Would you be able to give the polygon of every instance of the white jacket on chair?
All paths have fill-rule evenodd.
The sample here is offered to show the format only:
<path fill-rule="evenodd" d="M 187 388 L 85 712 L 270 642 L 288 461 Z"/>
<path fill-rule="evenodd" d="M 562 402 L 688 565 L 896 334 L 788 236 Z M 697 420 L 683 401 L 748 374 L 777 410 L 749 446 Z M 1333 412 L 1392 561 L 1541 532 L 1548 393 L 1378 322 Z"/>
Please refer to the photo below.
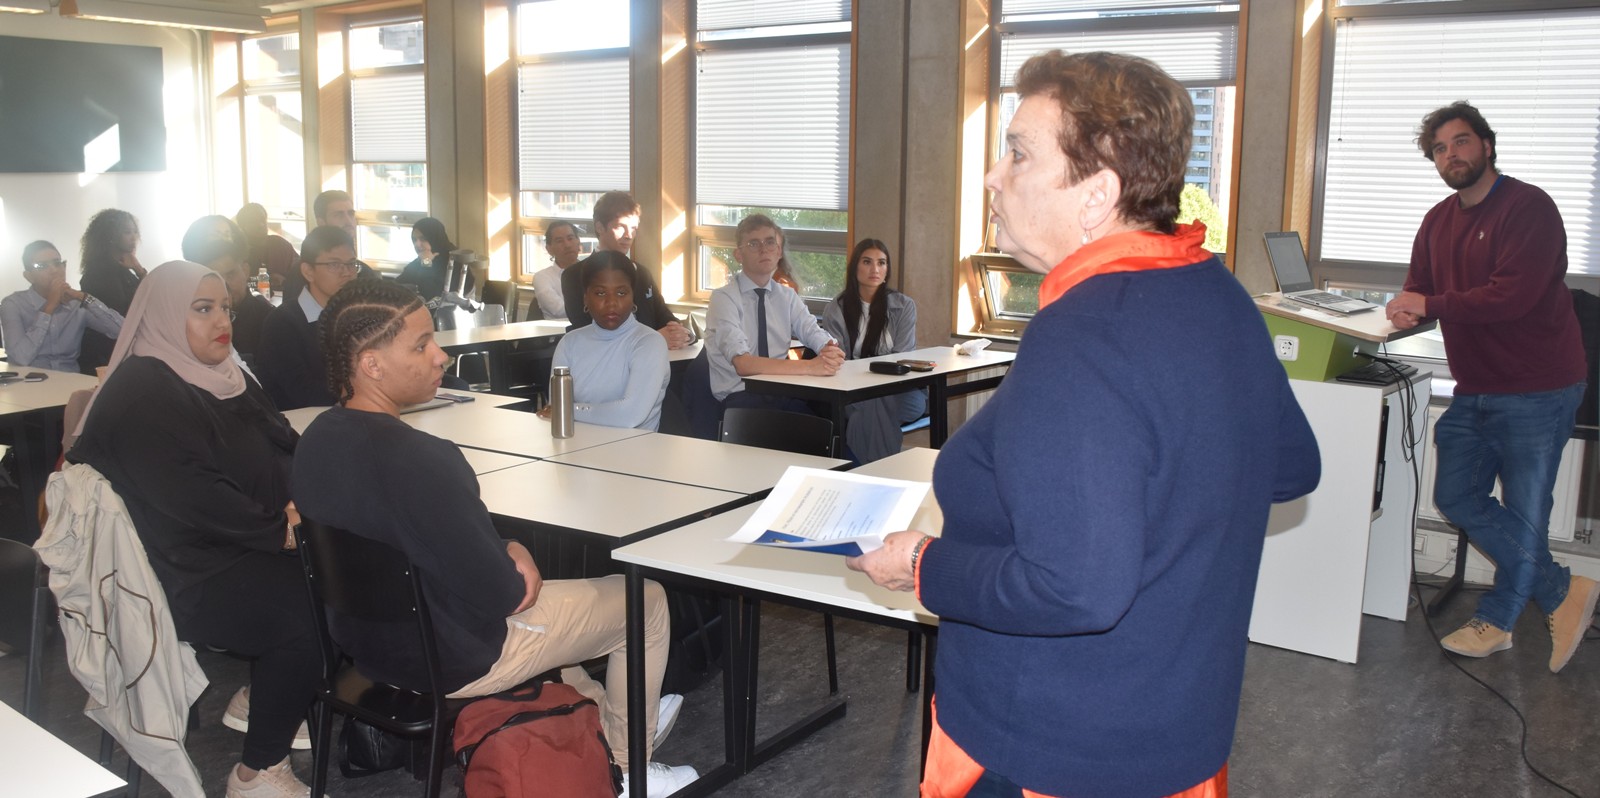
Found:
<path fill-rule="evenodd" d="M 58 602 L 70 671 L 90 694 L 84 713 L 113 735 L 134 760 L 176 798 L 204 798 L 200 777 L 184 747 L 190 708 L 208 684 L 189 645 L 178 640 L 168 604 L 122 501 L 104 477 L 86 464 L 70 464 L 49 478 L 45 496 L 50 517 L 35 548 L 50 570 L 49 585 Z"/>

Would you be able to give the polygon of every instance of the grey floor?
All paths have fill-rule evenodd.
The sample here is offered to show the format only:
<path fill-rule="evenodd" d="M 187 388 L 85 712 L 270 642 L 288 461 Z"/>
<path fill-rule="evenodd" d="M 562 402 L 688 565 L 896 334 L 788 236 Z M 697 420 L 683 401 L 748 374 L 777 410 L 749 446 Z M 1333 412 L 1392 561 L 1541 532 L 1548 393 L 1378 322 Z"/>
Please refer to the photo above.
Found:
<path fill-rule="evenodd" d="M 1231 771 L 1231 795 L 1237 798 L 1301 796 L 1562 796 L 1527 770 L 1518 753 L 1520 728 L 1513 712 L 1457 670 L 1438 649 L 1416 611 L 1406 623 L 1366 618 L 1358 666 L 1251 645 Z M 717 793 L 722 796 L 912 796 L 916 794 L 920 702 L 904 688 L 905 633 L 841 619 L 838 626 L 841 681 L 850 703 L 846 717 Z M 1548 637 L 1541 620 L 1529 612 L 1516 631 L 1518 647 L 1488 659 L 1463 662 L 1466 668 L 1502 692 L 1529 718 L 1528 754 L 1536 766 L 1583 797 L 1600 796 L 1600 642 L 1588 642 L 1561 676 L 1547 673 Z M 761 691 L 763 728 L 775 728 L 815 706 L 825 693 L 820 618 L 810 613 L 770 605 L 763 616 Z M 248 678 L 248 664 L 225 655 L 202 652 L 200 660 L 213 685 L 201 699 L 201 726 L 190 736 L 189 747 L 211 794 L 219 795 L 243 737 L 217 722 L 231 692 Z M 720 689 L 714 681 L 689 695 L 683 717 L 657 757 L 662 761 L 706 768 L 721 760 Z M 81 715 L 83 692 L 70 678 L 57 636 L 47 652 L 43 725 L 83 752 L 94 754 L 99 731 Z M 332 769 L 331 796 L 420 795 L 420 784 L 398 771 L 346 782 Z M 0 658 L 0 701 L 20 705 L 22 662 L 11 656 Z M 1475 597 L 1468 593 L 1446 610 L 1440 630 L 1452 628 L 1467 617 Z M 293 764 L 303 777 L 310 773 L 310 753 L 296 753 Z M 147 779 L 143 795 L 164 794 Z"/>

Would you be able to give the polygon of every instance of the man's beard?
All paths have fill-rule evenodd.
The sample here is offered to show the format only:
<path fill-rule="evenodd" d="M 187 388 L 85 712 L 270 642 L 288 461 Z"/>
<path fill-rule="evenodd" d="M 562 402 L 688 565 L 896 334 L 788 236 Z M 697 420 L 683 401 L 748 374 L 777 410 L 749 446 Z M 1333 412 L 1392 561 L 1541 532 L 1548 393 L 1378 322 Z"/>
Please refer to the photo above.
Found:
<path fill-rule="evenodd" d="M 1475 185 L 1487 169 L 1487 159 L 1466 162 L 1467 169 L 1458 176 L 1452 176 L 1452 172 L 1448 167 L 1440 172 L 1441 177 L 1452 190 L 1461 190 Z"/>

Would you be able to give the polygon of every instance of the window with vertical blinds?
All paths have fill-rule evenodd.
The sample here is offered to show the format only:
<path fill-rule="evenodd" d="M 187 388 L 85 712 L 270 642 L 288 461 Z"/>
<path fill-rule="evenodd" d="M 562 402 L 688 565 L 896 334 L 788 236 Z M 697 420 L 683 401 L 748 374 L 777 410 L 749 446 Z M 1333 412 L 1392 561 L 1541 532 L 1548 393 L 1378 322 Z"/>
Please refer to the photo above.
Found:
<path fill-rule="evenodd" d="M 1450 193 L 1430 161 L 1424 159 L 1415 142 L 1419 122 L 1429 110 L 1463 99 L 1479 108 L 1497 135 L 1498 169 L 1548 192 L 1561 210 L 1568 237 L 1569 273 L 1600 275 L 1595 228 L 1600 191 L 1600 9 L 1555 12 L 1339 19 L 1336 29 L 1319 250 L 1319 259 L 1406 264 L 1417 228 L 1427 210 Z"/>
<path fill-rule="evenodd" d="M 593 192 L 626 189 L 630 182 L 629 62 L 627 58 L 522 63 L 518 72 L 519 183 L 523 190 Z"/>
<path fill-rule="evenodd" d="M 351 83 L 351 141 L 353 161 L 370 163 L 389 162 L 421 162 L 426 160 L 425 109 L 424 75 L 418 71 L 409 73 L 352 78 Z"/>
<path fill-rule="evenodd" d="M 696 202 L 703 204 L 833 210 L 846 208 L 849 143 L 849 44 L 811 46 L 707 51 L 699 56 L 696 94 Z"/>

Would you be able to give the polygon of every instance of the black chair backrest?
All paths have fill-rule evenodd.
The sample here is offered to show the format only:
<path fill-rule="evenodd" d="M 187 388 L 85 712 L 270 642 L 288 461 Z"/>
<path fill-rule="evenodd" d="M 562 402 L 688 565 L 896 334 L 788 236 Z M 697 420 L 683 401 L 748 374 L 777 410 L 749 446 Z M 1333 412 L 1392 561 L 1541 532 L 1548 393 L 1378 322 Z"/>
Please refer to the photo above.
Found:
<path fill-rule="evenodd" d="M 44 616 L 48 601 L 46 572 L 35 551 L 25 544 L 9 539 L 0 539 L 0 644 L 24 658 L 26 671 L 24 682 L 24 715 L 34 718 L 40 683 L 39 652 L 42 643 Z"/>
<path fill-rule="evenodd" d="M 724 411 L 720 428 L 720 439 L 725 442 L 811 455 L 832 456 L 834 449 L 833 425 L 831 420 L 807 414 L 778 410 L 750 408 L 729 408 Z"/>
<path fill-rule="evenodd" d="M 295 533 L 313 605 L 315 623 L 323 644 L 324 663 L 330 677 L 336 669 L 340 656 L 328 628 L 326 610 L 338 613 L 345 623 L 382 623 L 413 622 L 435 692 L 441 683 L 438 653 L 419 572 L 402 552 L 387 544 L 306 518 Z"/>
<path fill-rule="evenodd" d="M 511 281 L 492 281 L 486 281 L 481 294 L 481 302 L 486 305 L 499 305 L 506 308 L 507 323 L 518 321 L 518 314 L 517 291 Z"/>

